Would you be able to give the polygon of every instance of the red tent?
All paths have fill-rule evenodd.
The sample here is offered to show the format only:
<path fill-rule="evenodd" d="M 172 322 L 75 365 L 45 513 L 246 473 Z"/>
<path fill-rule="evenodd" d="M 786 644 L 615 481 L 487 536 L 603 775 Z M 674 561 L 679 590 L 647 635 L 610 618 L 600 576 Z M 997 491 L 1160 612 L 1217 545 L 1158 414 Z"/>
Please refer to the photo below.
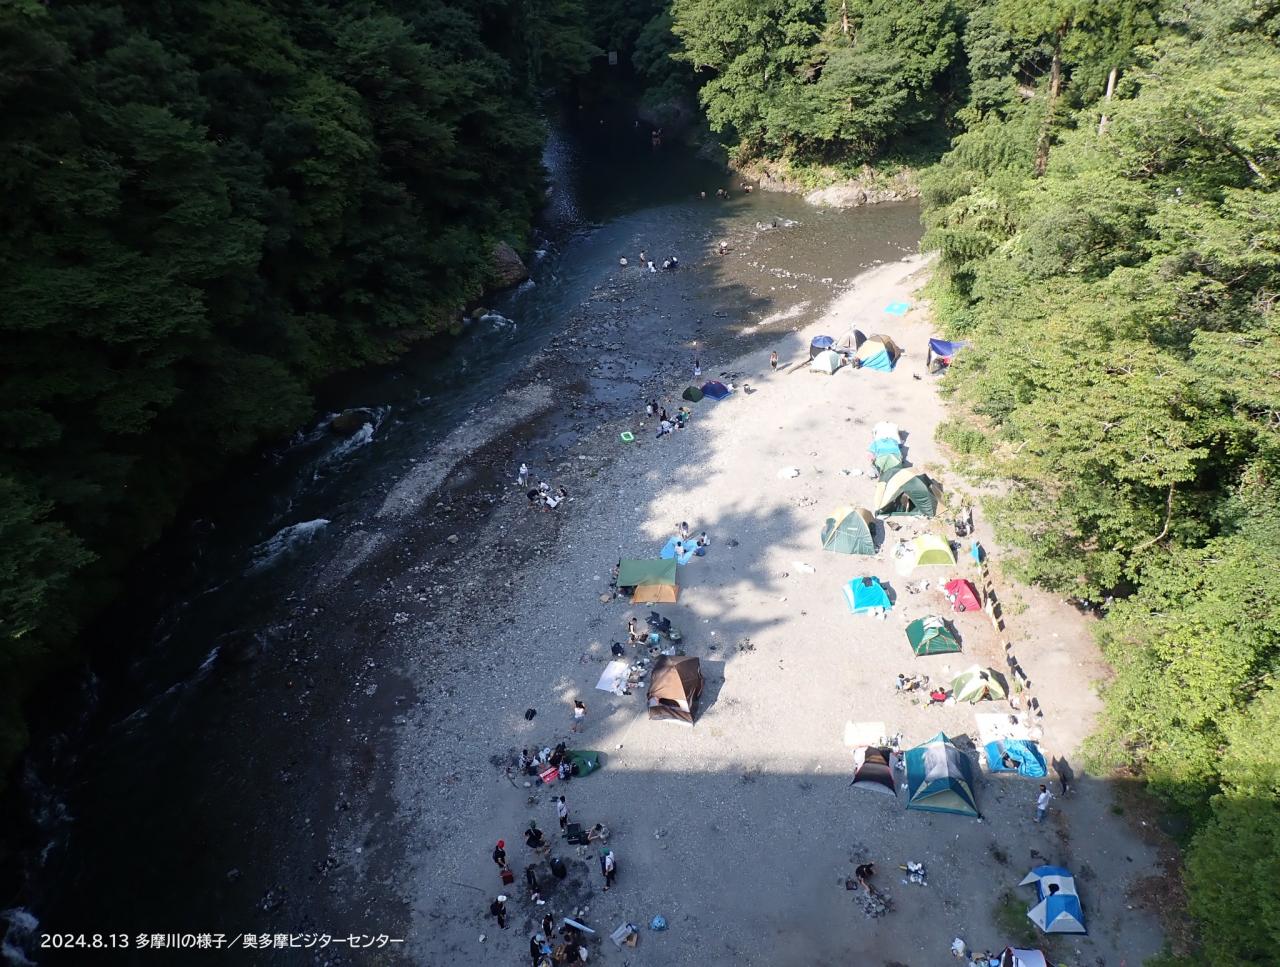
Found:
<path fill-rule="evenodd" d="M 969 581 L 957 578 L 945 584 L 945 594 L 956 612 L 981 611 L 982 607 L 974 585 Z"/>

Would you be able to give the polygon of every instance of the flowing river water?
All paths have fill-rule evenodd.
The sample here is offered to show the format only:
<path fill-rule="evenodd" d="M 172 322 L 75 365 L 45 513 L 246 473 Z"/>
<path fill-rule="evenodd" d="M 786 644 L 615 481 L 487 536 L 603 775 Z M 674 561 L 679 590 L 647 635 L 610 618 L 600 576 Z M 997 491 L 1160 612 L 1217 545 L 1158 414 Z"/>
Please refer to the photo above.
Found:
<path fill-rule="evenodd" d="M 489 301 L 490 315 L 470 324 L 459 337 L 426 342 L 394 364 L 335 379 L 322 395 L 323 414 L 286 444 L 244 463 L 194 502 L 192 512 L 163 546 L 138 563 L 130 593 L 90 631 L 93 665 L 78 683 L 59 682 L 50 697 L 24 779 L 25 819 L 14 835 L 24 867 L 15 881 L 3 958 L 15 963 L 118 963 L 265 962 L 263 953 L 136 950 L 136 935 L 180 931 L 227 933 L 318 930 L 344 912 L 380 912 L 384 925 L 403 923 L 390 874 L 368 869 L 338 878 L 330 828 L 338 823 L 397 836 L 394 805 L 385 793 L 386 729 L 412 699 L 376 629 L 404 620 L 372 592 L 403 577 L 393 553 L 326 584 L 317 578 L 349 552 L 348 537 L 374 518 L 391 487 L 514 384 L 543 378 L 528 371 L 575 319 L 590 334 L 597 314 L 629 304 L 628 331 L 638 342 L 606 349 L 635 355 L 627 380 L 611 379 L 598 349 L 583 349 L 566 376 L 579 402 L 509 429 L 523 451 L 558 459 L 586 419 L 643 407 L 647 386 L 700 359 L 713 376 L 715 359 L 768 343 L 769 334 L 807 323 L 859 272 L 917 249 L 920 233 L 917 205 L 897 203 L 843 211 L 815 209 L 796 196 L 740 190 L 740 180 L 675 148 L 651 149 L 646 129 L 585 119 L 552 132 L 545 159 L 553 181 L 530 282 Z M 453 513 L 484 514 L 491 472 L 469 475 L 435 506 L 442 528 L 403 537 L 406 548 L 466 532 Z M 69 936 L 132 937 L 130 949 L 42 948 L 42 933 Z M 635 266 L 644 246 L 655 259 L 679 256 L 682 269 L 650 283 Z M 330 952 L 297 951 L 272 963 L 383 963 Z M 353 433 L 333 433 L 331 415 L 358 409 Z M 626 256 L 633 287 L 605 300 Z M 682 353 L 645 352 L 660 332 Z M 732 247 L 724 258 L 713 253 L 721 238 Z"/>

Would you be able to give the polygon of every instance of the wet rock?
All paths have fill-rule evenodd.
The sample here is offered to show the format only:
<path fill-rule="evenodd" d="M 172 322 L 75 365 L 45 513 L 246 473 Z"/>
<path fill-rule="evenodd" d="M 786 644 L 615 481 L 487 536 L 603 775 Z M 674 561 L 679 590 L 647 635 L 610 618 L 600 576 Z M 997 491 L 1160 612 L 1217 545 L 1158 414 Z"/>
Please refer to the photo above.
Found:
<path fill-rule="evenodd" d="M 529 275 L 527 268 L 516 251 L 507 242 L 500 242 L 495 245 L 491 255 L 491 275 L 495 285 L 499 288 L 508 288 L 516 285 L 527 279 Z"/>
<path fill-rule="evenodd" d="M 372 423 L 374 418 L 369 411 L 362 409 L 348 409 L 334 416 L 331 420 L 329 426 L 330 431 L 338 435 L 348 436 L 357 432 L 367 423 Z"/>

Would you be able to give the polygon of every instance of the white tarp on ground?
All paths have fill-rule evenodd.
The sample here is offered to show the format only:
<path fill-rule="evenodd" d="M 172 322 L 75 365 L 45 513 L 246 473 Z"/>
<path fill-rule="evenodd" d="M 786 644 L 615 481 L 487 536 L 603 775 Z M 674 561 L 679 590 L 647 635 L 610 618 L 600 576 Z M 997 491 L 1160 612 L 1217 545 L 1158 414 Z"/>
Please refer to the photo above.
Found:
<path fill-rule="evenodd" d="M 844 732 L 844 745 L 851 747 L 867 746 L 876 747 L 884 745 L 885 734 L 885 725 L 884 721 L 859 722 L 846 721 Z"/>
<path fill-rule="evenodd" d="M 881 421 L 874 425 L 872 432 L 872 441 L 883 438 L 890 439 L 896 443 L 901 443 L 901 438 L 899 427 L 894 423 L 886 421 Z"/>
<path fill-rule="evenodd" d="M 1006 739 L 1018 739 L 1025 740 L 1033 738 L 1023 715 L 1006 713 L 975 713 L 975 719 L 979 736 L 978 745 L 984 746 L 989 743 Z"/>
<path fill-rule="evenodd" d="M 606 666 L 597 684 L 596 689 L 623 696 L 627 688 L 629 669 L 628 663 L 620 660 L 613 660 Z"/>

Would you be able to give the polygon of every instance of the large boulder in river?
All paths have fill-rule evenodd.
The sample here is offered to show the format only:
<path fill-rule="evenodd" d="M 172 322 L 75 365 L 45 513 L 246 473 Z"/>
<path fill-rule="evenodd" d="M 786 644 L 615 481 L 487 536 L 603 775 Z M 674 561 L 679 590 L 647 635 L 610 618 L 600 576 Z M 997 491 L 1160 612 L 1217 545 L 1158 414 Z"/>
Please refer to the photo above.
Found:
<path fill-rule="evenodd" d="M 527 268 L 518 254 L 506 241 L 500 241 L 494 246 L 491 257 L 491 275 L 496 288 L 509 288 L 522 282 L 530 276 Z"/>
<path fill-rule="evenodd" d="M 333 416 L 328 427 L 333 433 L 344 436 L 349 436 L 357 432 L 367 423 L 373 423 L 373 416 L 369 411 L 359 408 L 346 410 Z"/>

